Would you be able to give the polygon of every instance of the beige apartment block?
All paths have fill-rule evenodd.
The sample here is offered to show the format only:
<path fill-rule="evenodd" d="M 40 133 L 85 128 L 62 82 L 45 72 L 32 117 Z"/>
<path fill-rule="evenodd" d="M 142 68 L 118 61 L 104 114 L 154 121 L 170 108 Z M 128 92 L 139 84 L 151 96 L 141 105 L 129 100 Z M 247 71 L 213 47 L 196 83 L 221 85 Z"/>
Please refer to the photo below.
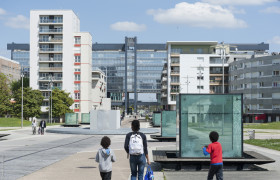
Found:
<path fill-rule="evenodd" d="M 20 64 L 17 62 L 4 57 L 0 56 L 0 73 L 4 73 L 5 75 L 9 75 L 11 81 L 17 80 L 20 79 Z"/>

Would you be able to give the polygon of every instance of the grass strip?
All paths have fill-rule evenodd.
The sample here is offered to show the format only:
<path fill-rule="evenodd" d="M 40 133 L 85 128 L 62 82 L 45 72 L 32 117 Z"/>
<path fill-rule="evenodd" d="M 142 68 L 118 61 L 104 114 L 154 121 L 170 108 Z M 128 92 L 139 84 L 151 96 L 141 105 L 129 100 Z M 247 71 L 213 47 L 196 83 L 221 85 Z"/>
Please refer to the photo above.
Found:
<path fill-rule="evenodd" d="M 253 145 L 267 148 L 280 151 L 280 139 L 251 139 L 247 140 L 244 140 L 244 144 L 245 143 Z"/>

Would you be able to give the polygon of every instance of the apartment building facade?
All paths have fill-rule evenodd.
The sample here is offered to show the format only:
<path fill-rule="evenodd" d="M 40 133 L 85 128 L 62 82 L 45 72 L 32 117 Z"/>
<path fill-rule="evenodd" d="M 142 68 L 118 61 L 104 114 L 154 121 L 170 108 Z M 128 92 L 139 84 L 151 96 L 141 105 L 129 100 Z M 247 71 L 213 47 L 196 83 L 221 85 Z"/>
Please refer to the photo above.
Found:
<path fill-rule="evenodd" d="M 243 59 L 231 63 L 229 71 L 230 81 L 230 93 L 243 93 L 243 111 L 245 122 L 260 122 L 264 121 L 266 122 L 279 121 L 280 115 L 280 55 L 276 55 L 274 56 L 267 56 L 259 57 L 248 59 Z"/>
<path fill-rule="evenodd" d="M 88 113 L 93 107 L 92 101 L 94 94 L 92 94 L 92 36 L 87 32 L 80 32 L 80 20 L 72 10 L 32 10 L 30 13 L 30 86 L 34 89 L 39 89 L 45 98 L 42 108 L 42 112 L 48 113 L 49 109 L 49 99 L 52 89 L 57 88 L 64 90 L 69 93 L 74 100 L 74 103 L 71 108 L 74 112 L 79 114 L 79 120 L 82 113 Z"/>
<path fill-rule="evenodd" d="M 252 55 L 259 56 L 267 56 L 268 44 L 260 43 L 262 44 L 219 44 L 215 41 L 176 41 L 178 42 L 171 41 L 167 43 L 167 62 L 162 72 L 162 94 L 161 98 L 163 109 L 170 110 L 176 110 L 176 96 L 180 93 L 214 93 L 216 94 L 229 93 L 229 64 L 240 59 L 251 58 Z"/>
<path fill-rule="evenodd" d="M 2 73 L 4 74 L 9 78 L 10 82 L 19 80 L 21 76 L 20 68 L 20 64 L 17 62 L 4 57 L 0 56 L 0 73 Z"/>

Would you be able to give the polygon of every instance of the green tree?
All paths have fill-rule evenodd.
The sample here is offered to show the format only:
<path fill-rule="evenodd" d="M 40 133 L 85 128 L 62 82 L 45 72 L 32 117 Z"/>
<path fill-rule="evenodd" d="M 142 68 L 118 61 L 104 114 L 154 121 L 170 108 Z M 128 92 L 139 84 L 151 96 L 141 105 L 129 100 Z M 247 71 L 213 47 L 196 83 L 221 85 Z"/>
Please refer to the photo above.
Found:
<path fill-rule="evenodd" d="M 24 88 L 23 95 L 23 116 L 26 120 L 31 117 L 39 117 L 41 113 L 41 108 L 43 101 L 44 98 L 42 94 L 39 90 L 32 90 L 29 86 L 28 88 Z M 22 93 L 21 88 L 17 90 L 14 95 L 14 99 L 16 102 L 14 106 L 14 112 L 17 117 L 21 117 L 21 109 Z"/>
<path fill-rule="evenodd" d="M 4 116 L 8 114 L 11 110 L 11 105 L 10 101 L 11 95 L 11 91 L 9 85 L 10 81 L 9 77 L 2 73 L 0 73 L 0 116 Z"/>
<path fill-rule="evenodd" d="M 66 114 L 64 113 L 71 113 L 74 111 L 70 109 L 70 107 L 74 102 L 74 101 L 70 96 L 69 98 L 70 93 L 68 93 L 63 90 L 61 90 L 57 88 L 55 88 L 52 92 L 52 116 L 55 117 L 62 117 Z"/>
<path fill-rule="evenodd" d="M 17 81 L 13 81 L 11 84 L 11 90 L 14 94 L 18 89 L 21 89 L 22 85 L 22 80 L 20 79 Z M 23 79 L 23 86 L 24 88 L 29 87 L 29 78 L 25 77 Z"/>

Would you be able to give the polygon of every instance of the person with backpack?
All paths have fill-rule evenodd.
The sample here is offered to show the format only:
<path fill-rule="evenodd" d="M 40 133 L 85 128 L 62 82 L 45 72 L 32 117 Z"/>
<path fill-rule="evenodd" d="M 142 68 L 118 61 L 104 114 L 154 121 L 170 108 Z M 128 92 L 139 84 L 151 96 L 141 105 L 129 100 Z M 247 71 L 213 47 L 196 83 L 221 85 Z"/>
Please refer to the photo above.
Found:
<path fill-rule="evenodd" d="M 147 164 L 150 165 L 150 164 L 147 147 L 147 142 L 146 135 L 141 132 L 139 132 L 140 128 L 140 122 L 137 120 L 133 120 L 131 124 L 131 128 L 133 132 L 128 133 L 126 136 L 125 141 L 124 148 L 127 153 L 129 157 L 130 166 L 131 170 L 131 180 L 136 180 L 137 175 L 138 173 L 138 180 L 143 180 L 144 169 L 145 167 L 146 161 L 147 159 Z"/>

